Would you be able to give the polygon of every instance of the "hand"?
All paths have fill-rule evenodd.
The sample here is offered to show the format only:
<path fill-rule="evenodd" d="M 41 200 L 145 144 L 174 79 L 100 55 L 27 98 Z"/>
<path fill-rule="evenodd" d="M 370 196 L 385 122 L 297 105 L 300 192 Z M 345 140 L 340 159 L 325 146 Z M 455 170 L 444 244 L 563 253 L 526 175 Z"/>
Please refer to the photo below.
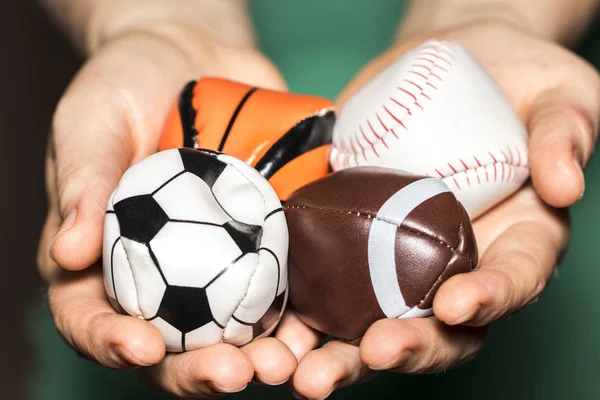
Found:
<path fill-rule="evenodd" d="M 340 96 L 339 103 L 343 102 L 354 92 L 408 49 L 429 38 L 457 40 L 469 48 L 502 87 L 526 123 L 530 136 L 530 156 L 533 185 L 528 185 L 473 223 L 481 256 L 479 270 L 451 278 L 441 286 L 434 300 L 434 317 L 423 319 L 388 319 L 375 322 L 366 333 L 359 348 L 335 341 L 305 355 L 300 361 L 293 379 L 295 391 L 309 398 L 326 398 L 334 389 L 356 383 L 373 375 L 373 371 L 388 370 L 410 374 L 436 373 L 458 365 L 474 357 L 482 346 L 489 323 L 511 314 L 536 301 L 553 275 L 555 267 L 566 248 L 569 234 L 568 215 L 566 210 L 551 207 L 566 207 L 579 199 L 584 189 L 582 168 L 590 157 L 597 136 L 597 123 L 600 113 L 600 83 L 597 72 L 582 60 L 557 45 L 536 39 L 510 25 L 493 21 L 484 21 L 425 36 L 409 38 L 396 46 L 366 67 Z"/>
<path fill-rule="evenodd" d="M 176 395 L 211 397 L 218 393 L 240 391 L 253 379 L 269 384 L 278 384 L 290 377 L 297 363 L 293 353 L 280 341 L 272 338 L 258 340 L 241 349 L 224 344 L 182 354 L 165 354 L 165 347 L 159 332 L 150 324 L 136 318 L 117 314 L 106 299 L 99 261 L 101 253 L 104 212 L 108 199 L 123 173 L 130 165 L 156 151 L 163 121 L 179 91 L 187 81 L 208 74 L 231 78 L 266 87 L 285 89 L 283 80 L 272 64 L 252 48 L 222 44 L 179 27 L 177 31 L 186 40 L 174 40 L 160 32 L 139 29 L 119 36 L 105 43 L 80 71 L 60 101 L 54 119 L 47 161 L 47 186 L 50 206 L 40 245 L 39 262 L 41 274 L 48 284 L 49 305 L 58 330 L 65 340 L 83 356 L 111 368 L 125 368 L 145 366 L 139 370 L 157 385 Z"/>

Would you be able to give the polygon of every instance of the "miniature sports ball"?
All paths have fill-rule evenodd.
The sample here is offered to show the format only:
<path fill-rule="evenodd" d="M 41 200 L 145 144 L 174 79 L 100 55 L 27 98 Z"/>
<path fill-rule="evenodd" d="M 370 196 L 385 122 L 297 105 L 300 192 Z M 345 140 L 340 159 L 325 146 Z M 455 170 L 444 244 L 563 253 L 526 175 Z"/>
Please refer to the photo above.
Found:
<path fill-rule="evenodd" d="M 377 167 L 357 167 L 336 172 L 295 192 L 284 205 L 290 235 L 289 252 L 290 302 L 304 322 L 315 329 L 342 340 L 357 344 L 371 323 L 384 318 L 402 318 L 431 316 L 434 296 L 441 284 L 452 276 L 473 270 L 479 261 L 476 241 L 468 214 L 452 192 L 440 179 L 420 176 L 397 170 Z"/>
<path fill-rule="evenodd" d="M 160 150 L 183 147 L 211 149 L 231 155 L 255 167 L 271 184 L 283 201 L 294 190 L 329 173 L 328 153 L 335 116 L 332 103 L 324 98 L 263 89 L 228 80 L 216 78 L 202 78 L 185 86 L 167 121 L 160 143 Z"/>
<path fill-rule="evenodd" d="M 189 149 L 174 149 L 157 153 L 132 166 L 124 175 L 109 201 L 105 219 L 103 264 L 105 288 L 112 305 L 122 313 L 147 320 L 161 332 L 169 352 L 180 352 L 223 342 L 239 346 L 270 333 L 278 323 L 287 302 L 287 269 L 288 231 L 281 203 L 267 181 L 250 166 L 230 156 L 208 151 Z"/>
<path fill-rule="evenodd" d="M 527 132 L 520 118 L 500 88 L 469 52 L 457 42 L 439 41 L 428 41 L 410 51 L 386 68 L 348 100 L 341 108 L 334 128 L 330 159 L 334 170 L 362 165 L 388 167 L 442 179 L 462 203 L 473 220 L 515 192 L 529 178 Z"/>

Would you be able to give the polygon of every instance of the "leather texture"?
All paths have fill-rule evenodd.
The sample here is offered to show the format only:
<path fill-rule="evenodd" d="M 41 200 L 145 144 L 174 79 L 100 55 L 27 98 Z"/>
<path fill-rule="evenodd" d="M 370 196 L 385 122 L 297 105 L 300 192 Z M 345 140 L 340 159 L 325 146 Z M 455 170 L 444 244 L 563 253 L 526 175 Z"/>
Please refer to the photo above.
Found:
<path fill-rule="evenodd" d="M 389 316 L 381 305 L 392 300 L 392 309 L 401 310 L 395 317 L 430 315 L 432 300 L 440 284 L 455 274 L 468 272 L 476 267 L 478 258 L 477 245 L 469 217 L 463 207 L 441 181 L 397 170 L 377 167 L 357 167 L 339 171 L 304 187 L 292 194 L 284 205 L 290 238 L 289 251 L 290 303 L 308 325 L 327 334 L 355 344 L 373 322 Z M 390 237 L 373 235 L 373 225 L 401 214 L 404 203 L 391 209 L 391 215 L 383 216 L 381 211 L 397 193 L 410 196 L 417 195 L 429 180 L 439 190 L 407 212 L 401 223 L 397 226 L 384 221 L 384 228 L 391 225 Z M 381 244 L 372 241 L 392 240 L 392 262 L 373 265 L 383 254 L 372 253 Z M 378 265 L 392 270 L 392 285 L 379 277 Z M 396 287 L 400 288 L 400 299 L 385 299 L 393 294 Z M 382 245 L 382 253 L 386 252 L 386 247 Z"/>
<path fill-rule="evenodd" d="M 332 103 L 325 98 L 257 88 L 231 80 L 207 77 L 188 84 L 182 91 L 178 102 L 174 104 L 163 131 L 159 148 L 163 150 L 182 147 L 200 148 L 219 151 L 238 158 L 255 167 L 267 178 L 281 199 L 285 199 L 292 191 L 329 173 L 328 154 L 335 117 Z"/>

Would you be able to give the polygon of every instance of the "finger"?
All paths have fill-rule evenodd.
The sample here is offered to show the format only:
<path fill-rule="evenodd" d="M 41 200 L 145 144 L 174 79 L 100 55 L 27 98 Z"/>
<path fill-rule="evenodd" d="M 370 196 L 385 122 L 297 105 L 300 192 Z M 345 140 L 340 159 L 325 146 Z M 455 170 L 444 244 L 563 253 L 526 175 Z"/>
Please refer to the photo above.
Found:
<path fill-rule="evenodd" d="M 82 269 L 92 264 L 100 257 L 104 211 L 108 200 L 123 173 L 129 165 L 155 151 L 163 121 L 175 94 L 191 73 L 179 67 L 186 62 L 177 62 L 182 56 L 165 43 L 155 39 L 127 37 L 104 48 L 81 70 L 59 103 L 53 119 L 53 131 L 59 200 L 58 204 L 61 215 L 64 220 L 54 240 L 51 253 L 59 265 L 70 270 Z M 166 76 L 162 71 L 170 71 Z"/>
<path fill-rule="evenodd" d="M 293 378 L 293 390 L 302 396 L 313 399 L 325 399 L 336 389 L 356 383 L 372 373 L 360 359 L 359 347 L 334 340 L 327 343 L 322 347 L 306 354 L 298 366 Z"/>
<path fill-rule="evenodd" d="M 204 398 L 209 398 L 221 393 L 232 393 L 242 391 L 253 378 L 254 370 L 250 360 L 240 349 L 228 344 L 218 344 L 180 354 L 168 354 L 161 363 L 144 370 L 143 374 L 164 390 L 178 396 Z"/>
<path fill-rule="evenodd" d="M 49 305 L 58 330 L 62 337 L 84 357 L 94 360 L 105 366 L 112 368 L 126 368 L 134 366 L 146 366 L 158 363 L 165 355 L 165 346 L 161 335 L 151 324 L 137 318 L 117 314 L 106 300 L 100 269 L 95 266 L 87 270 L 75 274 L 63 271 L 59 278 L 54 279 L 49 285 Z"/>
<path fill-rule="evenodd" d="M 529 139 L 532 182 L 539 195 L 549 204 L 556 207 L 566 207 L 576 202 L 583 196 L 585 185 L 583 170 L 594 148 L 597 135 L 597 123 L 600 117 L 600 84 L 596 84 L 598 79 L 591 76 L 589 82 L 585 82 L 585 77 L 580 77 L 589 87 L 579 88 L 572 86 L 558 88 L 544 93 L 534 102 L 529 121 L 530 141 Z"/>
<path fill-rule="evenodd" d="M 301 320 L 294 311 L 287 309 L 275 333 L 275 337 L 287 346 L 295 356 L 298 361 L 301 361 L 305 355 L 316 347 L 323 336 L 305 324 Z"/>
<path fill-rule="evenodd" d="M 360 347 L 360 356 L 369 367 L 375 370 L 385 370 L 390 369 L 398 372 L 410 374 L 437 373 L 459 365 L 475 357 L 481 348 L 487 331 L 487 328 L 459 327 L 449 327 L 433 317 L 409 319 L 385 319 L 377 322 L 370 327 L 363 338 Z"/>
<path fill-rule="evenodd" d="M 536 301 L 553 275 L 555 267 L 567 244 L 569 233 L 565 212 L 551 209 L 543 204 L 533 191 L 523 193 L 514 206 L 504 209 L 500 208 L 497 212 L 484 217 L 476 222 L 480 230 L 493 229 L 482 225 L 490 224 L 499 218 L 515 213 L 517 219 L 491 242 L 480 260 L 479 269 L 466 274 L 455 275 L 441 286 L 434 299 L 433 308 L 436 317 L 450 325 L 465 324 L 479 326 L 486 325 L 499 318 L 511 314 Z"/>
<path fill-rule="evenodd" d="M 252 363 L 256 379 L 261 382 L 270 385 L 280 385 L 288 381 L 296 369 L 297 361 L 293 353 L 284 343 L 277 339 L 272 337 L 255 340 L 243 347 L 242 350 Z"/>

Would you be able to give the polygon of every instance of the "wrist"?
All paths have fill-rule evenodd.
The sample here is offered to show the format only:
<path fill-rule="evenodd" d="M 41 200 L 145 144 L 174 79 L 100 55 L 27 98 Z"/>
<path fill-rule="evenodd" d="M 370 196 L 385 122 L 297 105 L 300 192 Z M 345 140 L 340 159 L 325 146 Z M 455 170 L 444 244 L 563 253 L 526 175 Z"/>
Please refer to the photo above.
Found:
<path fill-rule="evenodd" d="M 570 44 L 579 38 L 591 21 L 599 0 L 584 0 L 576 7 L 568 0 L 485 0 L 413 0 L 408 9 L 403 22 L 398 33 L 398 39 L 403 39 L 414 36 L 429 36 L 474 25 L 504 25 L 542 39 Z"/>
<path fill-rule="evenodd" d="M 106 43 L 130 33 L 144 32 L 172 40 L 181 40 L 205 36 L 214 42 L 219 42 L 229 46 L 255 47 L 252 25 L 248 14 L 245 0 L 193 0 L 174 2 L 166 2 L 162 0 L 130 0 L 126 1 L 116 0 L 37 0 L 42 4 L 57 23 L 63 28 L 79 50 L 87 56 L 93 55 Z"/>
<path fill-rule="evenodd" d="M 457 1 L 445 0 L 437 1 L 425 0 L 424 2 L 414 1 L 408 11 L 405 19 L 397 35 L 398 39 L 415 36 L 428 36 L 434 33 L 456 30 L 466 26 L 486 24 L 501 24 L 511 26 L 517 29 L 529 31 L 530 27 L 522 13 L 516 10 L 502 2 L 491 3 L 485 2 Z"/>

